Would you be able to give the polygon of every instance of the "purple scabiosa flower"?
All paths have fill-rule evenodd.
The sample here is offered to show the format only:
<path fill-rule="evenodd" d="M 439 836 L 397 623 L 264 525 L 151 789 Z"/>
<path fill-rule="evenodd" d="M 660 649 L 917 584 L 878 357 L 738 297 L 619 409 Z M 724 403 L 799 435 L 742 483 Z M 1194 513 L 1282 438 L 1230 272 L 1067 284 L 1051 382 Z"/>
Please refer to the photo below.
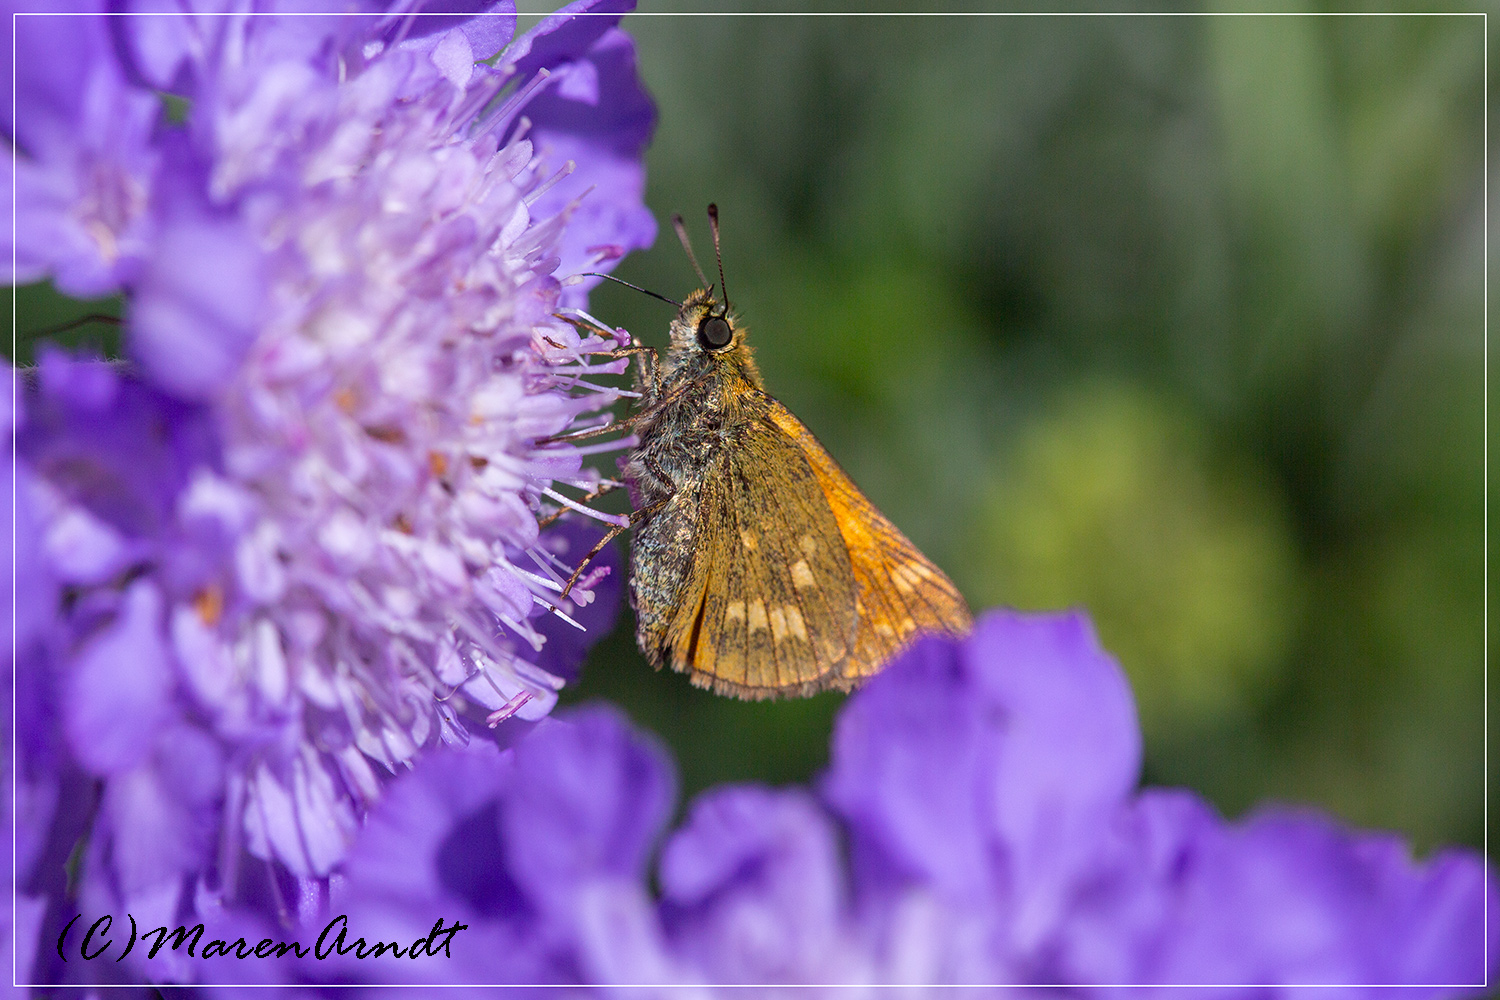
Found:
<path fill-rule="evenodd" d="M 662 923 L 678 962 L 700 981 L 731 984 L 824 982 L 833 983 L 869 983 L 873 973 L 850 924 L 845 871 L 839 854 L 837 826 L 808 793 L 800 790 L 777 791 L 751 786 L 732 786 L 707 792 L 694 803 L 685 822 L 664 848 L 660 869 Z M 620 978 L 638 978 L 645 969 L 627 964 L 613 969 Z"/>
<path fill-rule="evenodd" d="M 1228 823 L 1190 791 L 1135 788 L 1140 746 L 1127 686 L 1082 615 L 983 615 L 968 640 L 924 639 L 851 697 L 837 721 L 831 766 L 818 791 L 732 786 L 705 792 L 661 848 L 652 899 L 644 863 L 669 811 L 670 779 L 655 743 L 633 733 L 609 710 L 589 709 L 556 718 L 487 764 L 468 754 L 430 758 L 394 784 L 355 845 L 334 908 L 371 943 L 421 940 L 438 915 L 458 914 L 470 928 L 451 938 L 451 963 L 398 960 L 290 968 L 286 980 L 323 986 L 371 981 L 614 985 L 620 995 L 740 996 L 748 984 L 826 985 L 828 995 L 875 995 L 882 986 L 1007 983 L 1080 993 L 1189 985 L 1231 996 L 1323 984 L 1350 995 L 1385 995 L 1390 984 L 1422 997 L 1480 993 L 1500 954 L 1494 875 L 1474 851 L 1445 850 L 1418 864 L 1396 836 L 1349 830 L 1317 812 L 1274 806 Z"/>
<path fill-rule="evenodd" d="M 3 9 L 16 34 L 1 56 L 6 86 L 15 81 L 14 101 L 3 101 L 0 117 L 20 156 L 6 158 L 0 168 L 8 185 L 14 176 L 16 199 L 5 202 L 14 215 L 2 229 L 7 242 L 15 232 L 13 281 L 26 282 L 49 277 L 62 292 L 85 298 L 115 292 L 137 268 L 154 231 L 155 216 L 147 209 L 161 154 L 151 137 L 161 113 L 161 99 L 149 90 L 127 85 L 124 66 L 110 56 L 107 21 L 103 18 L 42 16 L 48 5 L 37 3 L 6 3 Z M 80 14 L 103 10 L 98 0 L 69 6 Z"/>
<path fill-rule="evenodd" d="M 849 829 L 857 922 L 871 937 L 885 981 L 1065 984 L 1350 985 L 1484 983 L 1485 886 L 1494 900 L 1494 876 L 1479 857 L 1467 851 L 1442 852 L 1419 866 L 1395 836 L 1348 831 L 1322 815 L 1272 808 L 1229 824 L 1189 792 L 1150 789 L 1134 793 L 1140 750 L 1134 712 L 1123 675 L 1081 615 L 1034 616 L 991 612 L 964 642 L 923 641 L 854 697 L 838 721 L 824 795 Z M 1500 933 L 1491 931 L 1488 954 L 1500 956 Z M 1489 927 L 1499 915 L 1490 902 Z"/>
<path fill-rule="evenodd" d="M 274 11 L 337 11 L 309 17 L 248 13 L 126 17 L 16 17 L 16 278 L 51 277 L 64 292 L 124 295 L 127 362 L 106 364 L 44 351 L 16 418 L 17 569 L 20 774 L 38 774 L 37 824 L 84 846 L 80 898 L 85 906 L 162 920 L 225 900 L 263 898 L 280 919 L 316 902 L 384 782 L 434 743 L 465 744 L 476 723 L 543 718 L 584 646 L 546 640 L 569 620 L 607 629 L 618 591 L 606 560 L 559 606 L 560 584 L 592 539 L 575 527 L 539 533 L 536 514 L 565 501 L 553 484 L 591 485 L 580 448 L 548 441 L 619 398 L 590 380 L 624 365 L 590 358 L 620 340 L 583 334 L 556 315 L 583 302 L 572 272 L 603 266 L 655 237 L 640 195 L 653 111 L 635 76 L 631 41 L 615 27 L 622 4 L 584 2 L 517 39 L 510 6 L 470 20 L 474 5 L 448 5 L 442 18 L 342 4 L 274 5 Z M 91 796 L 60 810 L 54 789 L 83 783 Z M 272 865 L 247 872 L 245 854 Z"/>
<path fill-rule="evenodd" d="M 594 951 L 660 952 L 659 941 L 643 948 L 633 935 L 654 932 L 654 916 L 644 883 L 650 853 L 671 812 L 675 781 L 665 753 L 655 742 L 635 734 L 613 709 L 590 706 L 544 722 L 510 750 L 478 745 L 461 752 L 446 749 L 425 757 L 412 774 L 395 782 L 370 816 L 342 867 L 327 908 L 303 922 L 298 937 L 313 953 L 231 971 L 253 981 L 314 984 L 559 984 L 607 979 Z M 215 922 L 214 935 L 276 933 L 229 911 Z M 432 936 L 438 918 L 452 934 Z M 409 944 L 431 941 L 408 955 Z M 399 946 L 372 952 L 382 942 Z"/>

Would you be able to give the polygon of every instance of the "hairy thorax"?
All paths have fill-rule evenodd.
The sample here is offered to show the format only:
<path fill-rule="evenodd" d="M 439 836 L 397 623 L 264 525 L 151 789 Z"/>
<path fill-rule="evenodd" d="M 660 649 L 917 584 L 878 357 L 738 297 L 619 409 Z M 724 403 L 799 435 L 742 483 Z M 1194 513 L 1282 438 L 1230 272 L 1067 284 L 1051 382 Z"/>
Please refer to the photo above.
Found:
<path fill-rule="evenodd" d="M 664 365 L 661 383 L 642 405 L 661 407 L 638 427 L 640 441 L 623 473 L 636 511 L 661 507 L 635 525 L 631 554 L 631 601 L 638 614 L 638 631 L 644 637 L 658 637 L 666 630 L 665 612 L 673 609 L 698 542 L 702 490 L 713 488 L 726 447 L 752 422 L 764 418 L 768 403 L 758 387 L 759 378 L 746 354 L 736 351 L 721 355 L 693 352 L 673 357 Z M 655 643 L 642 643 L 649 657 L 660 666 Z"/>

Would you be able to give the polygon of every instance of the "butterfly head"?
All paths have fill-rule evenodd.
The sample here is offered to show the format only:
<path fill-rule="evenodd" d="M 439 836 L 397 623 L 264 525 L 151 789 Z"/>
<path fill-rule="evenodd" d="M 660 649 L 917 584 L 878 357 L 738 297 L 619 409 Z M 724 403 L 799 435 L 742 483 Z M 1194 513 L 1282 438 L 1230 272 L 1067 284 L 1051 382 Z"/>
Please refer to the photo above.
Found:
<path fill-rule="evenodd" d="M 685 299 L 670 329 L 672 351 L 713 355 L 727 355 L 741 349 L 746 332 L 733 314 L 713 296 L 711 288 L 693 292 Z"/>
<path fill-rule="evenodd" d="M 667 365 L 669 375 L 681 372 L 692 378 L 701 378 L 708 374 L 735 386 L 735 376 L 757 388 L 762 386 L 759 374 L 751 358 L 751 350 L 744 342 L 746 331 L 731 311 L 726 289 L 720 243 L 717 205 L 709 204 L 708 209 L 718 269 L 720 295 L 715 297 L 714 287 L 698 263 L 681 216 L 674 215 L 673 224 L 684 250 L 703 284 L 683 301 L 670 328 L 670 347 Z"/>

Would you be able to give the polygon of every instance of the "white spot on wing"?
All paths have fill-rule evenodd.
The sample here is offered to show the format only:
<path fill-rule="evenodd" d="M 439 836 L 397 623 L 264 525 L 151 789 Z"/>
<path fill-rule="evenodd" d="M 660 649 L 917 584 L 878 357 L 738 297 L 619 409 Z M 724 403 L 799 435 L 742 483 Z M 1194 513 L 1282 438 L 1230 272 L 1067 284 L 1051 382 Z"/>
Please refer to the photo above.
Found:
<path fill-rule="evenodd" d="M 758 630 L 765 630 L 768 626 L 768 618 L 764 604 L 761 599 L 757 599 L 748 605 L 748 630 L 753 633 Z"/>
<path fill-rule="evenodd" d="M 817 583 L 809 566 L 805 560 L 799 560 L 791 566 L 791 574 L 794 587 L 798 589 L 815 588 Z"/>
<path fill-rule="evenodd" d="M 792 605 L 785 605 L 784 610 L 788 634 L 804 642 L 809 641 L 804 620 L 798 608 Z"/>
<path fill-rule="evenodd" d="M 736 600 L 728 603 L 725 612 L 725 621 L 744 621 L 746 617 L 746 608 L 744 602 Z"/>

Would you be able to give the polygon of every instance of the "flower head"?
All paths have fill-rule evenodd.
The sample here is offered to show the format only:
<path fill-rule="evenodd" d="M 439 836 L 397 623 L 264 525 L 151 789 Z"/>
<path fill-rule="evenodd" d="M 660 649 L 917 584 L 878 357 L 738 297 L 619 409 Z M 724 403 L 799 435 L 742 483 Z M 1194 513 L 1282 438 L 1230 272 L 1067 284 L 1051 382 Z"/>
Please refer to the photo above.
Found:
<path fill-rule="evenodd" d="M 31 765 L 102 781 L 84 866 L 86 900 L 169 917 L 203 893 L 245 894 L 244 852 L 310 880 L 333 871 L 385 781 L 436 741 L 462 745 L 484 717 L 534 723 L 548 712 L 583 646 L 545 641 L 578 609 L 616 599 L 606 563 L 560 604 L 561 581 L 592 540 L 576 529 L 539 533 L 537 515 L 556 482 L 589 485 L 578 448 L 547 441 L 618 398 L 590 380 L 624 363 L 590 358 L 618 341 L 581 333 L 556 315 L 583 295 L 566 271 L 600 267 L 653 239 L 640 158 L 654 119 L 616 17 L 557 17 L 514 39 L 514 14 L 440 20 L 373 9 L 363 15 L 308 17 L 245 14 L 17 19 L 17 278 L 49 277 L 73 294 L 123 293 L 129 362 L 109 363 L 44 354 L 17 416 L 19 519 L 37 528 L 17 552 L 21 603 L 36 610 L 16 624 L 39 720 Z"/>

